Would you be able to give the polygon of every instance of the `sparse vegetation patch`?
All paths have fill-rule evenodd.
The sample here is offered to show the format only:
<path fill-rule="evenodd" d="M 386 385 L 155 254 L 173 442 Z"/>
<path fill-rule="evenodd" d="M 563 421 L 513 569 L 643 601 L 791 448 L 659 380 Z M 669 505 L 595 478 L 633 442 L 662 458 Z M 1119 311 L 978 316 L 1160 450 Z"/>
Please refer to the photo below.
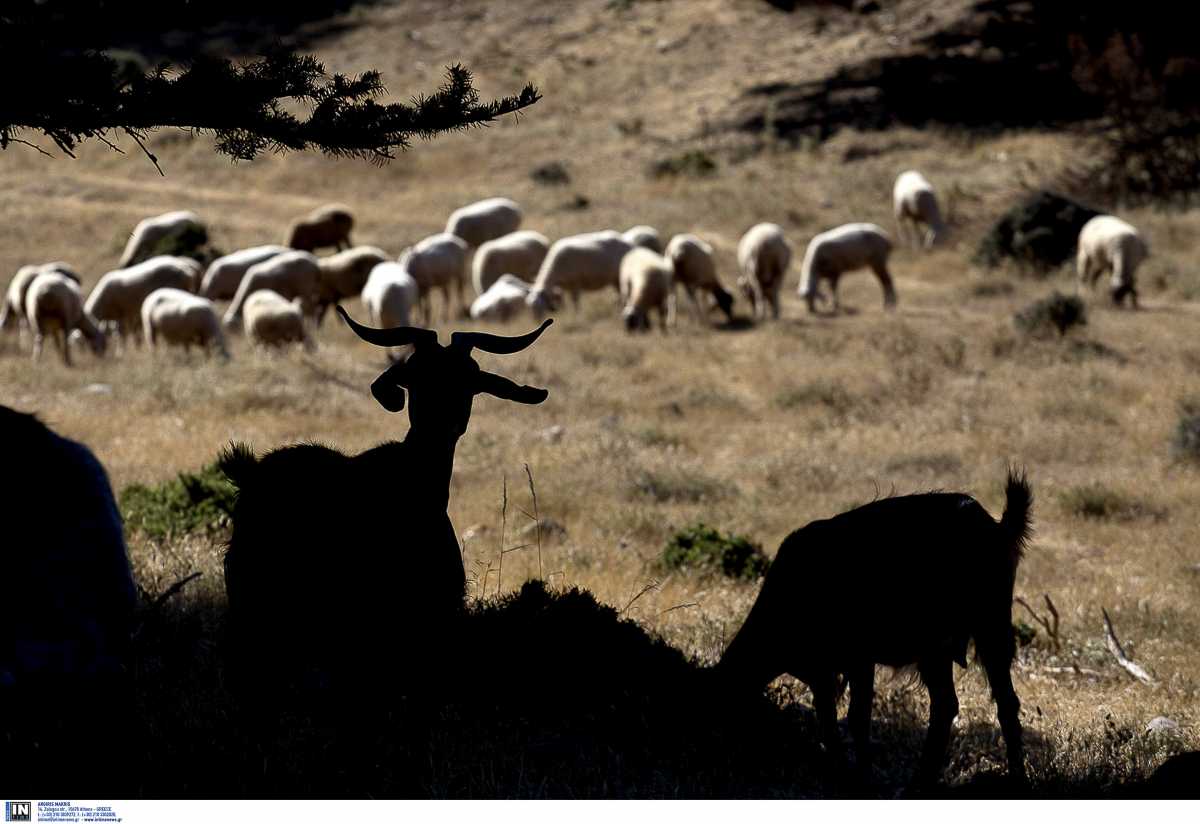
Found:
<path fill-rule="evenodd" d="M 660 562 L 667 569 L 686 569 L 716 571 L 731 578 L 753 580 L 765 575 L 771 561 L 763 552 L 760 546 L 743 535 L 727 534 L 700 521 L 676 532 L 668 542 L 661 553 Z"/>
<path fill-rule="evenodd" d="M 153 486 L 134 484 L 121 491 L 119 498 L 119 508 L 128 529 L 139 531 L 152 538 L 163 539 L 182 536 L 194 532 L 213 532 L 226 528 L 236 497 L 236 489 L 214 462 L 195 473 L 181 473 L 175 478 Z"/>

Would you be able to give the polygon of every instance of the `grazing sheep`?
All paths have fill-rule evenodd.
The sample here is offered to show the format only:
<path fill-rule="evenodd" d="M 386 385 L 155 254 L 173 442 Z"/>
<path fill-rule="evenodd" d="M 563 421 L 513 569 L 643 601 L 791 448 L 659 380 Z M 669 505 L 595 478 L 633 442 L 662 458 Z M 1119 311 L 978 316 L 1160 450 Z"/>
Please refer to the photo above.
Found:
<path fill-rule="evenodd" d="M 622 235 L 631 245 L 647 249 L 662 256 L 664 249 L 659 232 L 653 227 L 646 225 L 637 225 L 625 231 Z"/>
<path fill-rule="evenodd" d="M 298 297 L 289 301 L 277 292 L 264 288 L 251 293 L 245 300 L 242 315 L 243 326 L 246 337 L 253 344 L 260 347 L 280 347 L 293 343 L 301 343 L 310 352 L 316 348 L 304 321 L 303 299 Z"/>
<path fill-rule="evenodd" d="M 635 247 L 621 260 L 619 275 L 620 291 L 624 304 L 622 316 L 627 331 L 650 331 L 649 313 L 652 309 L 658 312 L 662 332 L 666 333 L 668 321 L 674 322 L 674 289 L 672 265 L 668 259 L 644 247 Z"/>
<path fill-rule="evenodd" d="M 327 257 L 319 259 L 320 274 L 316 312 L 316 322 L 319 327 L 329 306 L 338 304 L 341 299 L 356 296 L 361 294 L 372 271 L 376 266 L 389 260 L 388 254 L 381 249 L 371 246 L 359 246 L 339 252 Z"/>
<path fill-rule="evenodd" d="M 40 359 L 44 338 L 48 334 L 52 335 L 66 365 L 72 366 L 68 335 L 77 328 L 90 344 L 94 353 L 99 356 L 104 354 L 106 348 L 104 336 L 93 320 L 84 310 L 82 293 L 77 281 L 57 270 L 42 270 L 31 282 L 25 295 L 25 315 L 33 337 L 33 349 L 32 356 L 35 361 Z"/>
<path fill-rule="evenodd" d="M 415 280 L 400 262 L 381 262 L 373 268 L 361 293 L 361 299 L 369 321 L 374 326 L 388 328 L 409 325 L 411 315 L 420 300 L 420 288 Z M 395 359 L 397 353 L 389 351 L 389 357 Z"/>
<path fill-rule="evenodd" d="M 219 319 L 212 301 L 183 290 L 172 288 L 155 289 L 144 301 L 141 313 L 143 330 L 148 348 L 154 348 L 160 338 L 168 344 L 184 346 L 185 354 L 193 343 L 206 350 L 213 347 L 226 359 L 229 355 Z"/>
<path fill-rule="evenodd" d="M 248 270 L 253 266 L 288 250 L 288 247 L 277 245 L 264 245 L 237 251 L 216 259 L 208 267 L 203 278 L 199 293 L 203 297 L 213 300 L 229 300 L 233 298 L 242 279 Z"/>
<path fill-rule="evenodd" d="M 1089 220 L 1083 227 L 1079 235 L 1077 258 L 1077 273 L 1079 286 L 1086 285 L 1093 288 L 1100 275 L 1107 271 L 1111 272 L 1110 293 L 1113 303 L 1119 306 L 1127 294 L 1130 298 L 1132 308 L 1138 309 L 1138 299 L 1135 278 L 1137 268 L 1149 257 L 1148 245 L 1136 228 L 1118 218 L 1108 215 L 1100 215 Z"/>
<path fill-rule="evenodd" d="M 30 285 L 39 273 L 46 271 L 58 271 L 79 284 L 81 278 L 68 264 L 58 261 L 52 263 L 22 266 L 12 278 L 6 291 L 4 303 L 0 308 L 0 331 L 16 327 L 19 334 L 27 327 L 25 308 L 25 296 Z"/>
<path fill-rule="evenodd" d="M 531 284 L 511 274 L 503 274 L 481 295 L 472 303 L 469 312 L 471 318 L 504 322 L 524 308 L 526 299 L 532 288 Z"/>
<path fill-rule="evenodd" d="M 169 242 L 183 240 L 185 236 L 191 235 L 192 246 L 197 246 L 207 241 L 207 229 L 198 216 L 191 211 L 173 211 L 140 221 L 129 238 L 118 264 L 119 269 L 127 268 L 153 257 L 175 252 L 175 248 L 163 248 Z"/>
<path fill-rule="evenodd" d="M 289 228 L 285 245 L 293 249 L 311 252 L 321 248 L 333 247 L 339 251 L 351 246 L 350 234 L 354 225 L 354 217 L 347 207 L 337 204 L 330 204 L 315 209 L 307 216 L 296 221 Z"/>
<path fill-rule="evenodd" d="M 779 292 L 787 273 L 792 257 L 792 248 L 777 223 L 760 223 L 748 230 L 738 243 L 737 258 L 741 274 L 737 282 L 740 289 L 751 305 L 751 311 L 755 318 L 766 317 L 768 305 L 774 319 L 780 318 Z"/>
<path fill-rule="evenodd" d="M 114 324 L 123 341 L 128 336 L 138 345 L 141 335 L 141 307 L 146 297 L 156 289 L 170 287 L 194 292 L 202 271 L 200 265 L 193 259 L 163 255 L 154 257 L 124 269 L 113 270 L 102 276 L 87 298 L 85 309 L 88 315 L 102 324 Z"/>
<path fill-rule="evenodd" d="M 303 313 L 306 317 L 312 315 L 317 304 L 320 279 L 320 267 L 317 257 L 309 252 L 292 250 L 280 254 L 253 266 L 246 272 L 223 319 L 226 329 L 233 330 L 240 328 L 243 306 L 248 297 L 258 290 L 269 289 L 288 299 L 299 298 Z"/>
<path fill-rule="evenodd" d="M 1019 706 L 1009 672 L 1015 652 L 1011 612 L 1015 572 L 1030 535 L 1031 489 L 1022 475 L 1009 471 L 1004 514 L 997 523 L 978 502 L 966 494 L 932 493 L 882 499 L 826 520 L 815 521 L 789 535 L 782 544 L 753 607 L 716 668 L 727 684 L 758 690 L 787 671 L 810 686 L 825 744 L 832 755 L 841 751 L 835 708 L 843 676 L 851 687 L 850 722 L 860 768 L 869 775 L 869 734 L 875 665 L 906 667 L 914 664 L 931 697 L 930 726 L 921 763 L 920 780 L 930 783 L 940 777 L 952 723 L 958 712 L 952 665 L 966 666 L 967 642 L 973 639 L 998 706 L 998 716 L 1006 744 L 1010 777 L 1022 782 L 1025 776 Z"/>
<path fill-rule="evenodd" d="M 522 211 L 517 203 L 507 198 L 495 197 L 473 203 L 455 210 L 448 219 L 445 232 L 461 239 L 470 247 L 477 248 L 486 242 L 517 231 L 522 221 Z"/>
<path fill-rule="evenodd" d="M 549 239 L 540 233 L 532 230 L 521 230 L 483 243 L 476 252 L 472 264 L 472 283 L 477 295 L 483 295 L 501 275 L 509 274 L 532 282 L 549 250 Z"/>
<path fill-rule="evenodd" d="M 673 268 L 675 284 L 682 284 L 688 297 L 695 316 L 699 319 L 705 316 L 696 297 L 696 289 L 711 291 L 717 305 L 729 320 L 733 320 L 732 309 L 733 297 L 722 285 L 717 275 L 714 252 L 710 245 L 695 235 L 681 234 L 673 236 L 666 249 L 666 256 Z"/>
<path fill-rule="evenodd" d="M 838 288 L 840 277 L 846 272 L 869 267 L 879 280 L 883 293 L 884 309 L 893 309 L 896 304 L 896 295 L 892 279 L 887 267 L 887 261 L 893 246 L 886 233 L 877 225 L 866 223 L 850 223 L 817 235 L 808 244 L 801 268 L 801 277 L 798 293 L 807 303 L 809 311 L 816 311 L 817 301 L 825 298 L 820 292 L 820 282 L 824 280 L 830 283 L 833 312 L 839 311 Z"/>
<path fill-rule="evenodd" d="M 899 175 L 895 183 L 893 193 L 894 211 L 898 235 L 902 242 L 911 237 L 915 245 L 922 245 L 928 249 L 938 242 L 945 230 L 935 190 L 926 178 L 918 172 L 910 170 Z"/>
<path fill-rule="evenodd" d="M 412 356 L 389 367 L 371 386 L 373 395 L 388 412 L 402 411 L 408 391 L 410 428 L 403 442 L 387 442 L 353 457 L 314 443 L 278 448 L 258 460 L 246 445 L 234 445 L 221 458 L 222 469 L 238 488 L 232 535 L 224 560 L 234 660 L 273 676 L 288 670 L 289 663 L 320 668 L 328 677 L 365 685 L 386 682 L 388 691 L 437 677 L 437 657 L 455 654 L 445 640 L 463 606 L 465 575 L 456 532 L 447 514 L 456 444 L 467 428 L 475 395 L 485 394 L 526 404 L 539 404 L 548 396 L 546 390 L 522 385 L 481 369 L 471 356 L 473 350 L 511 355 L 530 346 L 550 323 L 517 338 L 457 331 L 443 347 L 432 330 L 409 327 L 377 329 L 359 326 L 340 306 L 336 309 L 362 339 L 381 347 L 413 346 Z M 359 513 L 349 519 L 334 513 Z"/>
<path fill-rule="evenodd" d="M 34 417 L 0 405 L 0 441 L 5 444 L 5 472 L 14 482 L 5 485 L 5 551 L 0 554 L 0 580 L 6 582 L 4 598 L 0 599 L 0 686 L 47 682 L 45 686 L 63 687 L 67 679 L 94 680 L 120 676 L 125 668 L 136 593 L 123 538 L 122 521 L 104 468 L 87 447 L 57 435 Z"/>
<path fill-rule="evenodd" d="M 441 233 L 427 237 L 402 252 L 398 262 L 409 272 L 420 288 L 420 303 L 424 319 L 428 323 L 432 310 L 431 290 L 437 288 L 441 290 L 444 300 L 445 319 L 449 320 L 451 312 L 450 289 L 455 288 L 460 308 L 464 306 L 463 289 L 468 253 L 467 242 L 452 233 Z"/>
<path fill-rule="evenodd" d="M 526 301 L 538 320 L 556 308 L 558 291 L 569 292 L 578 311 L 580 292 L 600 290 L 609 287 L 620 290 L 619 275 L 622 258 L 634 247 L 627 239 L 612 229 L 561 238 L 553 244 L 542 265 Z"/>

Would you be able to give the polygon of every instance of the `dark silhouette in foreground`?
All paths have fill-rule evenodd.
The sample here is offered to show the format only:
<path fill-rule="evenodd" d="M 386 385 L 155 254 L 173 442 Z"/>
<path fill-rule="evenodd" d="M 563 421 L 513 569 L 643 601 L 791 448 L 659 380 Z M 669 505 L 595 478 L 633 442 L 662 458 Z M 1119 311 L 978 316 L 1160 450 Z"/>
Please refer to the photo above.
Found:
<path fill-rule="evenodd" d="M 851 689 L 849 719 L 861 772 L 870 776 L 869 736 L 876 664 L 897 667 L 915 666 L 930 695 L 930 723 L 917 781 L 926 786 L 939 780 L 958 703 L 953 683 L 953 663 L 965 667 L 968 642 L 972 640 L 989 679 L 1006 745 L 1010 778 L 1020 784 L 1026 781 L 1018 699 L 1009 676 L 1015 648 L 1010 616 L 1015 572 L 1030 534 L 1031 489 L 1022 475 L 1009 472 L 1004 515 L 998 523 L 970 495 L 934 492 L 879 500 L 826 520 L 816 521 L 792 533 L 781 546 L 752 610 L 716 668 L 727 684 L 760 689 L 780 674 L 789 673 L 810 685 L 826 748 L 835 759 L 841 754 L 835 705 L 846 681 Z"/>
<path fill-rule="evenodd" d="M 4 443 L 6 483 L 0 504 L 4 535 L 0 542 L 0 578 L 5 592 L 0 601 L 0 777 L 13 788 L 29 786 L 37 776 L 70 776 L 70 786 L 91 793 L 100 790 L 121 768 L 125 729 L 132 718 L 129 693 L 130 640 L 136 596 L 122 531 L 122 524 L 105 469 L 86 446 L 62 437 L 33 417 L 0 405 L 0 443 Z"/>
<path fill-rule="evenodd" d="M 372 394 L 387 411 L 401 412 L 408 389 L 410 429 L 403 441 L 385 443 L 352 457 L 326 446 L 305 444 L 282 447 L 257 460 L 246 445 L 231 445 L 219 463 L 239 491 L 233 515 L 233 532 L 225 559 L 231 653 L 251 671 L 287 673 L 290 669 L 354 685 L 367 674 L 394 673 L 414 685 L 442 674 L 435 662 L 445 655 L 463 605 L 465 578 L 456 532 L 446 512 L 456 444 L 467 428 L 475 395 L 483 393 L 526 404 L 540 404 L 548 393 L 482 370 L 471 357 L 472 350 L 511 355 L 530 346 L 552 321 L 523 336 L 509 337 L 473 332 L 453 332 L 449 346 L 439 345 L 436 331 L 411 327 L 372 329 L 358 325 L 338 306 L 339 313 L 361 338 L 382 347 L 413 346 L 412 356 L 389 367 L 372 385 Z M 396 690 L 396 683 L 383 679 L 372 683 L 384 690 Z"/>

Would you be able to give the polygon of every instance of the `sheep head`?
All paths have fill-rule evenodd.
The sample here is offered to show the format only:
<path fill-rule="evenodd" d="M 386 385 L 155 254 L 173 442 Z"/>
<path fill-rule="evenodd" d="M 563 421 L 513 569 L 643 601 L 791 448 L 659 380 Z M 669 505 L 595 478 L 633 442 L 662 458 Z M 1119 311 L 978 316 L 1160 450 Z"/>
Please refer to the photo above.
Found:
<path fill-rule="evenodd" d="M 524 335 L 510 337 L 478 332 L 454 332 L 448 346 L 441 345 L 434 330 L 406 326 L 383 329 L 369 328 L 356 323 L 340 305 L 336 310 L 360 338 L 381 347 L 413 346 L 412 353 L 407 359 L 395 363 L 379 376 L 372 385 L 372 395 L 389 412 L 400 412 L 405 406 L 405 389 L 410 393 L 409 415 L 412 426 L 428 430 L 446 430 L 455 437 L 466 431 L 474 396 L 483 393 L 525 404 L 541 404 L 549 394 L 545 389 L 520 385 L 506 378 L 481 369 L 471 356 L 474 349 L 497 354 L 513 354 L 530 346 L 553 321 L 548 318 L 536 329 Z"/>

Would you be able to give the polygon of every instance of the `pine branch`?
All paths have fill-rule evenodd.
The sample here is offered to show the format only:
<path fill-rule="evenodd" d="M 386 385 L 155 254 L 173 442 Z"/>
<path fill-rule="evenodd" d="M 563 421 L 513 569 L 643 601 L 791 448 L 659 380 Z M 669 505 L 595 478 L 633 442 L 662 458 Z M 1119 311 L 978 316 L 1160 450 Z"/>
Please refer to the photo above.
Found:
<path fill-rule="evenodd" d="M 73 157 L 79 144 L 95 139 L 114 147 L 107 135 L 125 131 L 158 167 L 143 141 L 160 128 L 177 128 L 214 136 L 217 151 L 235 160 L 251 160 L 264 152 L 319 151 L 328 155 L 387 162 L 415 138 L 426 140 L 450 132 L 488 124 L 507 114 L 517 113 L 540 100 L 539 91 L 530 83 L 514 95 L 482 103 L 469 71 L 461 65 L 448 67 L 444 84 L 431 94 L 414 96 L 410 103 L 379 103 L 376 99 L 387 92 L 377 71 L 369 71 L 354 77 L 328 73 L 317 59 L 280 50 L 240 66 L 222 58 L 201 57 L 180 70 L 164 65 L 133 77 L 103 52 L 54 45 L 52 28 L 0 14 L 0 70 L 11 82 L 0 108 L 0 148 L 27 141 L 17 135 L 35 131 L 51 139 L 63 153 Z M 307 110 L 307 116 L 296 116 L 285 108 L 288 100 Z"/>

